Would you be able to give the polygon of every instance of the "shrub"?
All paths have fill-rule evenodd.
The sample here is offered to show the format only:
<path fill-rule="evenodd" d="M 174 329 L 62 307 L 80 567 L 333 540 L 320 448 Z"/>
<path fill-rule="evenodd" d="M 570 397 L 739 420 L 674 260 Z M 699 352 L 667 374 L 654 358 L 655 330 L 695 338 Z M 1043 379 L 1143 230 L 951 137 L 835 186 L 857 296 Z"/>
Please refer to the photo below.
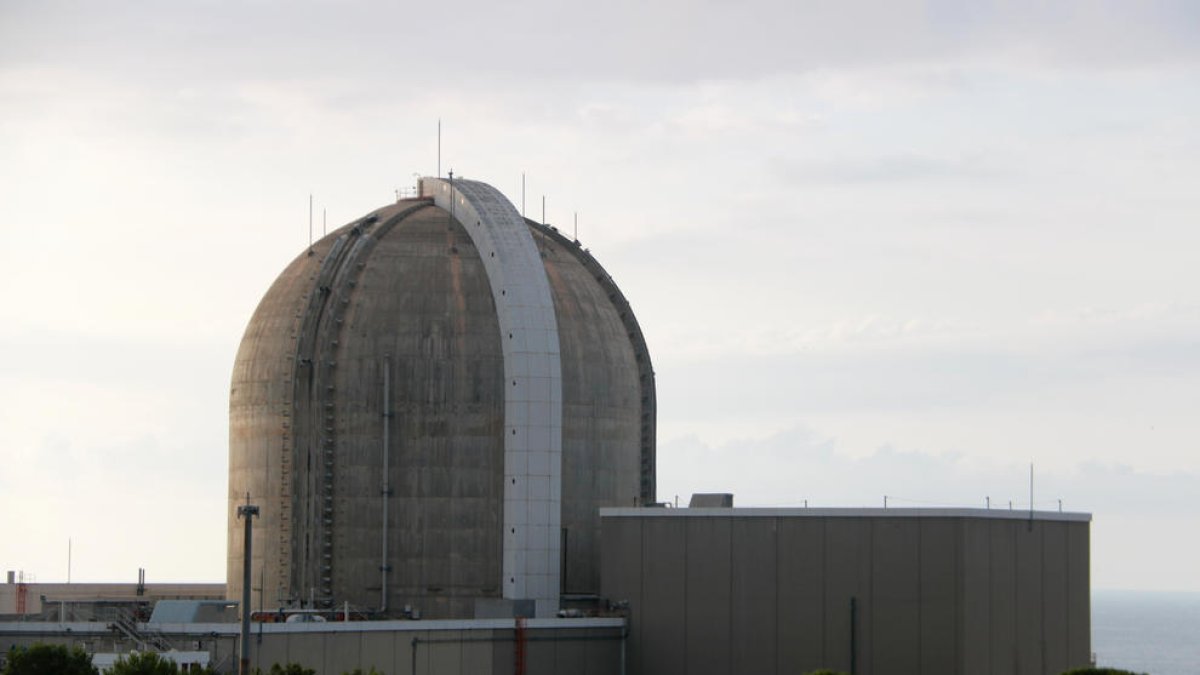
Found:
<path fill-rule="evenodd" d="M 13 648 L 8 654 L 7 663 L 2 675 L 98 675 L 98 670 L 92 665 L 90 656 L 80 647 L 71 648 L 61 645 L 39 644 L 24 648 Z"/>
<path fill-rule="evenodd" d="M 289 663 L 285 665 L 276 664 L 272 665 L 269 675 L 315 675 L 315 670 L 303 667 L 302 665 L 295 663 Z"/>
<path fill-rule="evenodd" d="M 158 654 L 153 652 L 146 652 L 140 653 L 134 652 L 119 658 L 108 672 L 109 675 L 177 675 L 179 671 L 178 666 L 172 661 L 162 657 Z"/>

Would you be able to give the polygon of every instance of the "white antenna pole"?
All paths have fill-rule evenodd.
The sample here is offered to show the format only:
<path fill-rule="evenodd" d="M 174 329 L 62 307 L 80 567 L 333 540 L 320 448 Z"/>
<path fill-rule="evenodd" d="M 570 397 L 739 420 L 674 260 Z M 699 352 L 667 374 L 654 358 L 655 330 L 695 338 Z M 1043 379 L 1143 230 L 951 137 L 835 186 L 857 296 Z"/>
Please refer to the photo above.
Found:
<path fill-rule="evenodd" d="M 322 232 L 324 237 L 327 233 L 327 211 L 325 207 L 323 207 L 322 216 L 323 214 L 323 228 Z"/>
<path fill-rule="evenodd" d="M 546 218 L 545 207 L 546 199 L 544 194 L 542 197 L 542 223 L 546 225 Z"/>
<path fill-rule="evenodd" d="M 577 210 L 574 214 L 574 240 L 578 241 L 578 215 Z"/>

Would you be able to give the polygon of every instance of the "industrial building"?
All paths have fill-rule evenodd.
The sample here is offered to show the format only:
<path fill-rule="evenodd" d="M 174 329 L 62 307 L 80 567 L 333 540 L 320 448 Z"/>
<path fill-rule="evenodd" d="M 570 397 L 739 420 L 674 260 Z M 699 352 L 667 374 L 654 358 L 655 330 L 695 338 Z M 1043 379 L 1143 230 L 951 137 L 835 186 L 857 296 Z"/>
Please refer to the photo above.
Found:
<path fill-rule="evenodd" d="M 682 509 L 656 503 L 655 378 L 646 342 L 623 292 L 586 249 L 548 225 L 527 220 L 498 190 L 476 180 L 423 178 L 417 196 L 375 210 L 309 245 L 275 280 L 250 320 L 234 363 L 230 400 L 227 601 L 242 598 L 245 550 L 239 507 L 253 504 L 249 574 L 258 606 L 276 618 L 312 616 L 310 623 L 256 621 L 246 646 L 253 664 L 294 661 L 330 674 L 374 666 L 387 673 L 797 673 L 829 667 L 860 675 L 1055 674 L 1090 659 L 1089 515 L 976 509 L 742 509 L 727 496 Z M 68 620 L 0 623 L 0 646 L 55 640 L 114 651 L 140 646 L 207 652 L 222 670 L 232 669 L 239 649 L 236 624 L 165 613 L 130 626 Z"/>
<path fill-rule="evenodd" d="M 628 673 L 803 673 L 823 668 L 862 674 L 1057 674 L 1090 661 L 1089 515 L 1083 514 L 977 509 L 603 509 L 602 594 L 628 609 L 629 631 Z"/>
<path fill-rule="evenodd" d="M 266 606 L 336 607 L 348 602 L 386 618 L 416 607 L 427 619 L 514 615 L 514 608 L 529 603 L 542 618 L 558 612 L 560 595 L 593 596 L 600 590 L 596 558 L 600 508 L 653 502 L 655 393 L 649 354 L 633 313 L 609 275 L 589 253 L 550 228 L 527 220 L 494 188 L 475 181 L 425 178 L 418 197 L 383 207 L 335 231 L 299 255 L 271 286 L 250 322 L 236 359 L 231 387 L 228 598 L 240 597 L 243 551 L 236 509 L 249 496 L 262 510 L 254 535 L 254 579 L 265 578 Z"/>

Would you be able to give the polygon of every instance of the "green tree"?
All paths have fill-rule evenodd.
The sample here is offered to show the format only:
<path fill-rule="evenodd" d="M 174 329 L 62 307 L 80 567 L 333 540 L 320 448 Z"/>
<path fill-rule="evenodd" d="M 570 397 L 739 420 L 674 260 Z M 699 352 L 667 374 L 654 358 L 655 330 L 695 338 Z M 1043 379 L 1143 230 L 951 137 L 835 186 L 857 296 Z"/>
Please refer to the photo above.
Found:
<path fill-rule="evenodd" d="M 178 666 L 172 661 L 162 657 L 158 654 L 153 652 L 146 652 L 140 653 L 134 652 L 119 658 L 108 672 L 109 675 L 177 675 L 179 671 Z"/>
<path fill-rule="evenodd" d="M 90 656 L 80 647 L 69 648 L 63 645 L 55 645 L 38 643 L 26 648 L 13 648 L 8 654 L 7 663 L 2 675 L 98 675 L 98 670 L 92 665 Z"/>

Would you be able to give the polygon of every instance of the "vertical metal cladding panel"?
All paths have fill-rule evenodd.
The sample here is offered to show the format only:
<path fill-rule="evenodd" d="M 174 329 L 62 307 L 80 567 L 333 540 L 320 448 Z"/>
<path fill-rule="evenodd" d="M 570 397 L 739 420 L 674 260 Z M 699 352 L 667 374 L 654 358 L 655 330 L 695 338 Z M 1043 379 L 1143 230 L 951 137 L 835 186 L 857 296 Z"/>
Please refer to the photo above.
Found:
<path fill-rule="evenodd" d="M 1017 672 L 1021 675 L 1040 675 L 1046 672 L 1044 654 L 1044 625 L 1042 612 L 1043 594 L 1043 524 L 1026 522 L 1017 523 L 1015 535 L 1016 541 L 1016 616 Z"/>
<path fill-rule="evenodd" d="M 686 518 L 646 518 L 642 530 L 642 605 L 638 613 L 642 626 L 639 637 L 640 667 L 635 672 L 658 675 L 682 675 L 686 661 L 686 620 L 687 614 L 685 576 Z"/>
<path fill-rule="evenodd" d="M 1068 546 L 1067 550 L 1068 562 L 1068 657 L 1071 667 L 1082 667 L 1088 664 L 1091 652 L 1090 593 L 1090 524 L 1086 522 L 1073 522 L 1068 525 Z"/>
<path fill-rule="evenodd" d="M 731 673 L 731 667 L 731 555 L 731 519 L 722 517 L 702 518 L 689 517 L 685 518 L 664 518 L 659 520 L 680 524 L 686 528 L 683 572 L 685 580 L 685 627 L 684 664 L 687 673 Z"/>
<path fill-rule="evenodd" d="M 1042 617 L 1045 672 L 1060 673 L 1068 668 L 1068 636 L 1069 626 L 1067 538 L 1069 523 L 1050 521 L 1039 521 L 1038 526 L 1042 533 L 1043 558 L 1042 563 Z"/>
<path fill-rule="evenodd" d="M 490 672 L 494 675 L 507 675 L 514 672 L 515 645 L 512 640 L 501 640 L 503 631 L 497 631 L 492 635 L 498 640 L 492 644 L 492 669 Z M 510 630 L 506 633 L 511 637 L 512 631 Z"/>
<path fill-rule="evenodd" d="M 991 674 L 996 675 L 1005 675 L 1017 673 L 1017 604 L 1016 531 L 1018 527 L 1024 527 L 1023 523 L 1007 520 L 990 521 L 990 557 L 991 561 L 990 580 L 990 591 L 992 661 Z"/>
<path fill-rule="evenodd" d="M 960 583 L 961 626 L 959 636 L 960 665 L 955 672 L 990 674 L 992 640 L 990 595 L 991 583 L 991 521 L 965 518 L 961 523 L 963 551 L 962 555 Z"/>
<path fill-rule="evenodd" d="M 307 667 L 316 669 L 320 672 L 324 672 L 324 656 L 326 649 L 322 633 L 293 633 L 287 635 L 287 661 L 303 664 Z M 271 664 L 262 665 L 264 672 L 269 670 Z"/>
<path fill-rule="evenodd" d="M 827 518 L 780 518 L 778 524 L 777 568 L 779 572 L 777 618 L 778 672 L 807 672 L 831 665 L 825 654 L 826 639 L 825 602 L 825 530 Z"/>
<path fill-rule="evenodd" d="M 627 602 L 630 609 L 629 622 L 629 638 L 626 656 L 628 665 L 635 671 L 640 658 L 644 619 L 642 615 L 643 553 L 643 518 L 608 517 L 602 520 L 601 565 L 602 597 L 614 602 Z"/>
<path fill-rule="evenodd" d="M 616 673 L 624 672 L 621 661 L 620 632 L 595 630 L 585 633 L 591 640 L 584 644 L 585 664 L 584 670 L 580 671 L 581 675 L 609 675 Z"/>
<path fill-rule="evenodd" d="M 483 641 L 467 642 L 462 644 L 462 673 L 467 674 L 477 674 L 490 673 L 493 667 L 492 656 L 492 647 L 491 643 Z M 478 631 L 472 631 L 473 635 L 482 637 L 492 632 Z M 381 671 L 390 674 L 394 672 L 404 672 L 397 669 L 396 671 L 391 670 Z"/>
<path fill-rule="evenodd" d="M 289 662 L 288 644 L 289 636 L 285 635 L 266 634 L 261 644 L 255 639 L 254 650 L 252 654 L 252 666 L 267 672 L 272 664 Z"/>
<path fill-rule="evenodd" d="M 361 636 L 358 658 L 359 663 L 358 667 L 367 673 L 373 666 L 378 672 L 391 674 L 400 672 L 394 660 L 395 656 L 395 644 L 397 637 L 397 632 L 371 631 L 373 632 L 364 632 Z"/>
<path fill-rule="evenodd" d="M 431 642 L 420 645 L 420 649 L 428 651 L 428 670 L 423 672 L 457 674 L 462 673 L 462 652 L 464 643 L 460 640 L 467 634 L 462 631 L 449 630 L 432 632 L 429 635 Z"/>
<path fill-rule="evenodd" d="M 921 574 L 920 541 L 921 530 L 919 520 L 906 518 L 875 518 L 871 521 L 872 531 L 870 613 L 862 617 L 864 625 L 869 623 L 872 629 L 871 662 L 886 670 L 899 673 L 916 673 L 920 671 L 921 624 L 920 589 Z"/>
<path fill-rule="evenodd" d="M 954 675 L 959 672 L 958 663 L 962 616 L 959 596 L 962 543 L 959 522 L 948 518 L 920 520 L 920 663 L 917 671 L 925 675 Z"/>
<path fill-rule="evenodd" d="M 778 666 L 776 645 L 778 608 L 777 539 L 777 518 L 734 518 L 733 522 L 732 541 L 732 600 L 730 613 L 732 653 L 732 673 L 773 673 Z"/>
<path fill-rule="evenodd" d="M 575 640 L 571 638 L 578 638 L 583 631 L 573 631 L 568 634 L 562 634 L 554 636 L 553 632 L 546 632 L 547 637 L 554 637 L 555 641 L 546 643 L 553 647 L 553 656 L 550 673 L 575 673 L 581 675 L 587 670 L 586 655 L 587 642 L 580 640 Z"/>
<path fill-rule="evenodd" d="M 856 655 L 859 673 L 871 673 L 870 658 L 872 646 L 870 633 L 872 605 L 870 594 L 871 584 L 872 528 L 869 518 L 827 518 L 825 538 L 825 571 L 826 587 L 824 616 L 827 628 L 825 635 L 825 659 L 829 667 L 846 671 L 850 670 L 851 632 L 851 598 L 857 598 Z"/>
<path fill-rule="evenodd" d="M 325 643 L 324 668 L 322 672 L 333 673 L 344 673 L 352 671 L 363 666 L 361 658 L 364 634 L 360 632 L 331 632 L 323 634 Z"/>

